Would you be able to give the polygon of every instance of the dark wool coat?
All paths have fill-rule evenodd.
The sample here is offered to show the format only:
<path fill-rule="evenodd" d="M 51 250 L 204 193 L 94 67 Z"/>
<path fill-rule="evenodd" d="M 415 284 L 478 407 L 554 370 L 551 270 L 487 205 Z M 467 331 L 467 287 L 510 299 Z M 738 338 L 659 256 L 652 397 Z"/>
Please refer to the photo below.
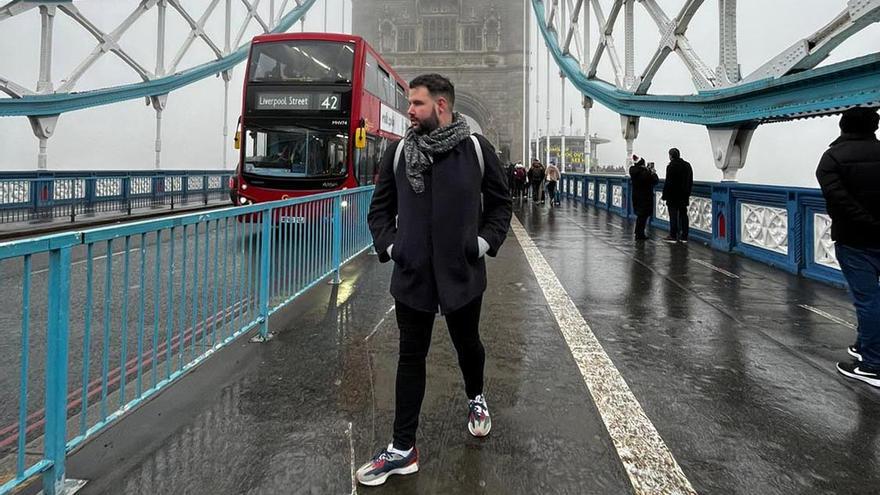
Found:
<path fill-rule="evenodd" d="M 395 174 L 393 162 L 397 144 L 388 147 L 381 162 L 379 175 L 368 216 L 368 222 L 380 262 L 391 260 L 395 263 L 391 283 L 391 294 L 398 301 L 419 311 L 449 313 L 466 305 L 484 292 L 487 284 L 485 260 L 479 256 L 478 236 L 484 238 L 489 246 L 488 255 L 495 256 L 505 239 L 510 225 L 512 206 L 504 170 L 491 144 L 481 136 L 477 135 L 482 148 L 485 168 L 482 178 L 473 141 L 465 139 L 447 153 L 435 155 L 432 167 L 424 174 L 425 190 L 422 194 L 415 194 L 406 176 L 405 154 L 401 155 Z M 385 251 L 393 244 L 391 256 Z"/>
<path fill-rule="evenodd" d="M 691 165 L 686 161 L 679 158 L 670 161 L 667 167 L 665 180 L 663 188 L 662 198 L 670 207 L 687 207 L 689 203 L 689 199 L 691 195 L 693 182 L 693 174 Z"/>
<path fill-rule="evenodd" d="M 631 193 L 633 209 L 636 214 L 640 216 L 650 216 L 653 214 L 654 196 L 654 187 L 659 181 L 657 174 L 653 171 L 644 166 L 634 165 L 630 167 L 629 172 L 631 179 L 631 185 L 632 189 Z"/>
<path fill-rule="evenodd" d="M 832 219 L 832 239 L 842 244 L 862 248 L 880 248 L 880 143 L 873 134 L 844 134 L 832 143 L 823 155 L 815 173 L 825 198 L 828 212 Z"/>

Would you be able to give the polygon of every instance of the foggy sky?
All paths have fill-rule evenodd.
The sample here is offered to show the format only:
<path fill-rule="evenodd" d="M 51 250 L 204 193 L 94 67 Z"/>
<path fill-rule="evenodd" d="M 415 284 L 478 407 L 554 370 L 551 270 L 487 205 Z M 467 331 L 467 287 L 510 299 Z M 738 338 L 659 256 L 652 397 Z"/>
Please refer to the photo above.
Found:
<path fill-rule="evenodd" d="M 49 170 L 152 169 L 154 164 L 156 113 L 140 99 L 61 115 L 55 135 L 49 141 Z M 229 92 L 229 140 L 223 141 L 223 81 L 213 77 L 172 93 L 162 119 L 162 168 L 194 169 L 233 168 L 237 159 L 230 140 L 241 108 L 242 65 L 234 69 Z M 754 135 L 745 166 L 737 178 L 742 182 L 780 184 L 816 187 L 813 171 L 820 155 L 839 132 L 835 116 L 760 126 Z M 813 33 L 846 6 L 845 0 L 743 0 L 738 3 L 738 46 L 743 77 L 796 41 Z M 642 118 L 634 152 L 656 162 L 662 173 L 668 147 L 676 146 L 694 166 L 696 179 L 716 181 L 722 177 L 710 156 L 708 133 L 700 126 Z M 0 23 L 0 74 L 34 90 L 39 70 L 39 16 L 36 10 Z M 0 171 L 35 170 L 38 144 L 26 117 L 0 117 Z M 96 41 L 60 11 L 56 19 L 53 77 L 56 88 L 93 49 Z M 717 2 L 709 0 L 702 6 L 686 35 L 708 67 L 717 67 Z M 626 156 L 618 116 L 596 103 L 591 113 L 591 130 L 613 141 L 599 147 L 600 164 L 622 165 Z M 542 39 L 541 46 L 532 48 L 530 136 L 546 130 L 546 60 Z M 155 10 L 140 19 L 122 39 L 121 45 L 149 70 L 155 69 L 156 17 Z M 134 82 L 139 78 L 113 54 L 106 54 L 75 86 L 79 91 Z M 551 134 L 573 116 L 575 130 L 585 128 L 579 93 L 570 85 L 566 86 L 564 118 L 558 70 L 551 73 Z M 135 8 L 136 1 L 78 0 L 74 4 L 104 31 L 110 31 Z M 656 76 L 650 92 L 656 94 L 687 94 L 695 92 L 689 74 L 675 54 L 670 55 Z M 641 73 L 656 48 L 660 36 L 657 28 L 640 4 L 636 4 L 636 74 Z M 880 25 L 874 24 L 840 46 L 823 65 L 879 51 Z M 168 8 L 166 64 L 170 62 L 188 31 L 179 16 Z M 345 32 L 351 27 L 351 0 L 328 0 L 328 30 L 342 30 L 342 8 L 345 4 Z M 177 70 L 188 68 L 213 58 L 212 52 L 198 39 Z M 322 31 L 324 23 L 324 0 L 319 0 L 306 19 L 306 31 Z M 222 45 L 222 5 L 211 18 L 206 30 Z M 657 0 L 670 18 L 676 15 L 684 0 Z M 210 0 L 187 0 L 188 11 L 197 19 Z M 607 55 L 598 69 L 600 78 L 614 81 Z M 614 39 L 623 58 L 623 17 L 621 13 Z M 591 21 L 593 50 L 597 44 L 595 17 Z M 536 109 L 536 89 L 540 89 L 540 107 Z M 268 12 L 268 1 L 264 1 L 260 11 Z M 227 148 L 227 162 L 223 164 L 223 147 Z M 601 1 L 607 12 L 611 0 Z M 253 26 L 245 38 L 258 33 Z M 530 43 L 535 40 L 534 21 Z"/>

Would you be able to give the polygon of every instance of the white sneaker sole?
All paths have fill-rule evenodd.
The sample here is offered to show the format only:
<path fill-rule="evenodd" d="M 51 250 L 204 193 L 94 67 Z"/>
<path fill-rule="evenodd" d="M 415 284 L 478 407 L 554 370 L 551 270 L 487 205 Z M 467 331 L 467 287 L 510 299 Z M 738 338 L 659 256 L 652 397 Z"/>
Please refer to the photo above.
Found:
<path fill-rule="evenodd" d="M 384 484 L 389 476 L 397 474 L 404 475 L 415 473 L 419 470 L 418 464 L 416 463 L 405 467 L 392 470 L 379 477 L 372 480 L 362 480 L 358 476 L 357 481 L 361 484 L 368 486 L 376 486 Z"/>
<path fill-rule="evenodd" d="M 490 434 L 491 428 L 491 421 L 488 426 L 485 430 L 486 431 L 481 430 L 477 431 L 472 427 L 470 423 L 468 423 L 468 429 L 471 435 L 475 437 L 481 438 L 486 436 Z"/>
<path fill-rule="evenodd" d="M 880 388 L 880 379 L 864 376 L 846 371 L 837 366 L 838 372 L 847 377 L 853 379 L 861 381 L 873 386 Z"/>

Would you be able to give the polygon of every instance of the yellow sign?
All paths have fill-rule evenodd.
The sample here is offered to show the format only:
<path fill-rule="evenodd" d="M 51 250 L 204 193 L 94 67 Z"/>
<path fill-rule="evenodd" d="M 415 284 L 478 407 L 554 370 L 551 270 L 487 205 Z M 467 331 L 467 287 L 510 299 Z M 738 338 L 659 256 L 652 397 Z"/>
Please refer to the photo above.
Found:
<path fill-rule="evenodd" d="M 362 128 L 357 128 L 355 135 L 355 147 L 358 149 L 362 149 L 366 147 L 366 129 Z"/>

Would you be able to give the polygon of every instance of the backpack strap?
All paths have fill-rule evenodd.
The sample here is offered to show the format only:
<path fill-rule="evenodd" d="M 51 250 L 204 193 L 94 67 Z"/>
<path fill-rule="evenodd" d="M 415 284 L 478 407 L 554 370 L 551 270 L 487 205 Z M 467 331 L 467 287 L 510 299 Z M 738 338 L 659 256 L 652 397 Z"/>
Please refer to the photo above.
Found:
<path fill-rule="evenodd" d="M 474 145 L 481 173 L 481 178 L 484 174 L 484 167 L 485 169 L 484 159 L 481 146 L 478 139 L 475 135 L 471 135 L 470 138 Z M 393 172 L 396 173 L 404 147 L 404 140 L 402 139 L 398 141 L 393 162 Z"/>
<path fill-rule="evenodd" d="M 478 139 L 475 135 L 471 135 L 470 137 L 474 145 L 477 157 L 479 164 L 481 175 L 483 178 L 485 165 L 481 146 Z"/>
<path fill-rule="evenodd" d="M 397 146 L 395 152 L 393 166 L 393 171 L 396 177 L 396 173 L 398 166 L 404 147 L 404 139 L 400 139 L 397 143 Z"/>

